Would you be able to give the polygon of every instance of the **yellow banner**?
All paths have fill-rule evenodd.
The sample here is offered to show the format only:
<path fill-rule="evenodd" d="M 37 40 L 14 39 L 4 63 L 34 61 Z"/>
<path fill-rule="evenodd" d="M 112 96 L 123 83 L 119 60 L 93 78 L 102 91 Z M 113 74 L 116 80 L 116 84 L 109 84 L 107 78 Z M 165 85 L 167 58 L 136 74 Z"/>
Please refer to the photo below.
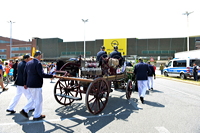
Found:
<path fill-rule="evenodd" d="M 122 56 L 128 55 L 127 54 L 127 39 L 126 38 L 122 38 L 120 39 L 104 39 L 104 41 L 105 51 L 106 51 L 108 55 L 113 51 L 114 51 L 114 47 L 113 49 L 114 46 L 118 46 L 118 51 L 121 52 Z"/>
<path fill-rule="evenodd" d="M 32 56 L 34 56 L 36 50 L 34 46 L 32 49 Z"/>

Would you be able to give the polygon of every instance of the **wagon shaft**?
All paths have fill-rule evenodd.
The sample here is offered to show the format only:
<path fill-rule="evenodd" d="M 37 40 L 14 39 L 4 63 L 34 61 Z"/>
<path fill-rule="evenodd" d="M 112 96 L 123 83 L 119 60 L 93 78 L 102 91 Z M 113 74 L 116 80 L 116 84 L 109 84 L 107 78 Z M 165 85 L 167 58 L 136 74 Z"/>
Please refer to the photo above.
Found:
<path fill-rule="evenodd" d="M 103 78 L 108 80 L 109 81 L 113 81 L 125 78 L 126 76 L 127 75 L 123 73 L 123 74 L 116 75 L 108 76 L 104 76 Z"/>
<path fill-rule="evenodd" d="M 65 77 L 61 76 L 57 76 L 55 77 L 67 80 L 72 80 L 76 81 L 89 82 L 93 82 L 95 80 L 91 79 L 80 78 L 72 77 Z"/>

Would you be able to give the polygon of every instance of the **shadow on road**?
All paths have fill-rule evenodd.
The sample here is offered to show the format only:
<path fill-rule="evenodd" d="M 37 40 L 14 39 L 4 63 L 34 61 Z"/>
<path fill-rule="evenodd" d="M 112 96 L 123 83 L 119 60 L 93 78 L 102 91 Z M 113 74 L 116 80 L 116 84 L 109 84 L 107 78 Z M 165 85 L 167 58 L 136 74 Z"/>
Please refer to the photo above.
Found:
<path fill-rule="evenodd" d="M 150 106 L 159 107 L 165 107 L 165 106 L 159 103 L 155 102 L 153 102 L 145 100 L 144 104 L 146 104 Z"/>
<path fill-rule="evenodd" d="M 112 97 L 112 95 L 109 99 L 108 103 L 105 108 L 100 114 L 96 115 L 94 115 L 88 112 L 86 107 L 84 103 L 74 103 L 70 106 L 63 106 L 55 110 L 58 116 L 59 115 L 61 118 L 61 120 L 65 119 L 69 119 L 77 123 L 77 125 L 83 124 L 92 132 L 96 132 L 106 126 L 113 121 L 117 119 L 123 120 L 128 122 L 127 119 L 133 112 L 137 112 L 135 111 L 139 109 L 136 109 L 132 106 L 130 104 L 128 100 L 123 98 L 125 96 L 117 97 Z M 67 131 L 70 132 L 74 132 L 72 131 Z"/>
<path fill-rule="evenodd" d="M 33 121 L 28 119 L 24 117 L 20 114 L 14 114 L 14 117 L 12 119 L 18 124 L 22 126 L 22 130 L 27 133 L 43 133 L 45 132 L 45 128 L 43 122 L 44 121 L 39 122 L 37 121 Z"/>

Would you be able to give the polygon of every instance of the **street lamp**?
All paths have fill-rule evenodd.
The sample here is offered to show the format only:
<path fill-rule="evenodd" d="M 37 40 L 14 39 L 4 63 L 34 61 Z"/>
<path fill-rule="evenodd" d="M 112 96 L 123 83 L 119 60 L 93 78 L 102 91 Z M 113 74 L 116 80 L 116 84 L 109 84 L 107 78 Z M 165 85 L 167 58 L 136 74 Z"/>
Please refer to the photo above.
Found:
<path fill-rule="evenodd" d="M 84 20 L 83 18 L 82 20 L 84 23 L 84 60 L 85 58 L 86 49 L 85 46 L 85 23 L 88 22 L 88 19 Z"/>
<path fill-rule="evenodd" d="M 187 51 L 189 51 L 189 15 L 195 11 L 190 12 L 187 11 L 181 15 L 187 15 Z"/>
<path fill-rule="evenodd" d="M 12 47 L 12 24 L 16 22 L 8 21 L 9 24 L 10 22 L 10 57 L 11 59 L 12 51 L 12 49 L 11 51 Z"/>

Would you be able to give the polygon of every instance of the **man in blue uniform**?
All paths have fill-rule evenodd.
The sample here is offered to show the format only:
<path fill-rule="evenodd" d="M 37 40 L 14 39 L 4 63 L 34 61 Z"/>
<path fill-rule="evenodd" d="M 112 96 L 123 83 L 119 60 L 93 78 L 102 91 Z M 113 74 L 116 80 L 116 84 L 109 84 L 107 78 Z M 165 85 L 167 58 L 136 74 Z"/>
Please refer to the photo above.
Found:
<path fill-rule="evenodd" d="M 105 48 L 106 47 L 102 46 L 101 45 L 100 50 L 97 54 L 97 58 L 96 61 L 99 61 L 99 66 L 101 66 L 102 62 L 102 57 L 105 58 L 107 57 L 107 51 L 106 53 Z"/>
<path fill-rule="evenodd" d="M 28 101 L 31 97 L 31 94 L 29 89 L 24 89 L 24 84 L 23 79 L 24 69 L 27 61 L 28 62 L 30 59 L 30 55 L 27 54 L 23 56 L 23 61 L 22 61 L 17 65 L 18 67 L 17 75 L 15 83 L 14 83 L 17 87 L 16 94 L 12 101 L 10 102 L 9 106 L 6 111 L 11 113 L 15 113 L 16 111 L 14 109 L 20 99 L 21 95 L 24 94 Z M 34 109 L 34 107 L 32 107 L 31 110 L 28 111 L 33 111 Z"/>
<path fill-rule="evenodd" d="M 153 65 L 150 64 L 150 62 L 148 62 L 148 65 L 151 70 L 152 71 L 148 73 L 148 88 L 149 90 L 153 90 L 153 76 L 155 80 L 156 78 L 155 71 Z"/>
<path fill-rule="evenodd" d="M 122 66 L 122 59 L 123 61 L 122 57 L 121 52 L 118 51 L 118 46 L 114 46 L 114 51 L 110 53 L 110 58 L 120 59 L 119 60 L 119 65 Z"/>
<path fill-rule="evenodd" d="M 146 91 L 148 87 L 148 73 L 152 72 L 151 71 L 148 65 L 149 64 L 143 63 L 143 60 L 141 59 L 139 59 L 139 63 L 135 65 L 134 72 L 135 73 L 138 87 L 138 91 L 141 102 L 144 103 L 144 99 L 146 92 Z"/>
<path fill-rule="evenodd" d="M 34 59 L 26 63 L 25 69 L 24 72 L 24 86 L 25 90 L 27 87 L 30 91 L 32 96 L 32 98 L 30 98 L 27 104 L 20 112 L 24 117 L 29 118 L 28 113 L 30 109 L 31 109 L 34 104 L 35 106 L 34 116 L 33 120 L 39 120 L 45 118 L 45 115 L 42 115 L 42 107 L 43 99 L 42 92 L 43 78 L 50 78 L 57 77 L 49 74 L 45 74 L 43 70 L 42 65 L 40 61 L 42 57 L 42 53 L 40 51 L 36 51 L 35 56 L 34 54 Z"/>

